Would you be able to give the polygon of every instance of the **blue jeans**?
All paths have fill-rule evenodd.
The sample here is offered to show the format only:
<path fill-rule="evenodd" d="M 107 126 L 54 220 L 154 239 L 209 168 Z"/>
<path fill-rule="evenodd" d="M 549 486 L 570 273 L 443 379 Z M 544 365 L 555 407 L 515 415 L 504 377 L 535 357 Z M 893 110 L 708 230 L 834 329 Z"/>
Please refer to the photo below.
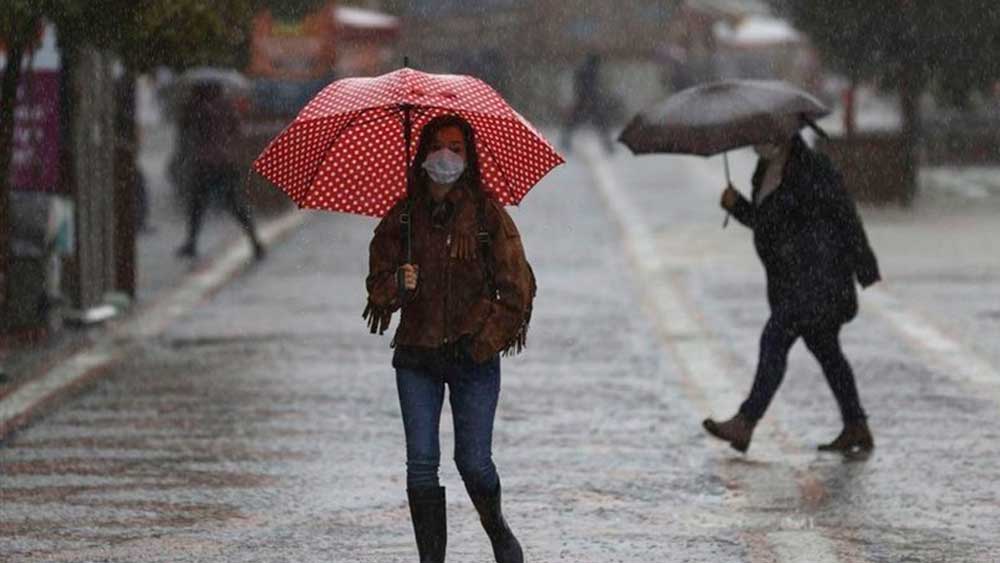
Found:
<path fill-rule="evenodd" d="M 407 458 L 407 486 L 411 489 L 439 486 L 438 471 L 440 460 L 439 426 L 446 384 L 448 387 L 454 425 L 455 444 L 454 459 L 469 494 L 483 496 L 493 494 L 499 485 L 499 479 L 492 458 L 492 439 L 494 419 L 500 391 L 500 359 L 496 357 L 484 364 L 463 366 L 446 366 L 438 372 L 410 369 L 397 369 L 396 379 L 406 438 Z"/>

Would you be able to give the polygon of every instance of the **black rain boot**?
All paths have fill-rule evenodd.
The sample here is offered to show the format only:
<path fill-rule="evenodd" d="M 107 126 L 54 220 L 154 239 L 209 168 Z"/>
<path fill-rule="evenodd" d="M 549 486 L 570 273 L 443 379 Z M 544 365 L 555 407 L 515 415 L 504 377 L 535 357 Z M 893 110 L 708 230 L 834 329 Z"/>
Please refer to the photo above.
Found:
<path fill-rule="evenodd" d="M 729 443 L 731 447 L 744 454 L 749 447 L 753 431 L 756 423 L 741 414 L 737 414 L 730 419 L 722 422 L 717 422 L 711 418 L 703 420 L 703 426 L 709 433 L 718 438 Z"/>
<path fill-rule="evenodd" d="M 523 552 L 520 544 L 509 527 L 503 516 L 501 508 L 501 488 L 498 482 L 496 492 L 491 496 L 479 496 L 469 492 L 470 497 L 479 515 L 482 524 L 491 542 L 496 563 L 523 563 Z"/>
<path fill-rule="evenodd" d="M 407 489 L 412 522 L 414 528 L 420 563 L 443 563 L 445 559 L 447 536 L 445 487 Z"/>
<path fill-rule="evenodd" d="M 864 453 L 871 452 L 874 448 L 874 441 L 871 433 L 865 420 L 846 423 L 840 435 L 831 443 L 818 446 L 818 451 L 847 453 L 860 452 Z"/>

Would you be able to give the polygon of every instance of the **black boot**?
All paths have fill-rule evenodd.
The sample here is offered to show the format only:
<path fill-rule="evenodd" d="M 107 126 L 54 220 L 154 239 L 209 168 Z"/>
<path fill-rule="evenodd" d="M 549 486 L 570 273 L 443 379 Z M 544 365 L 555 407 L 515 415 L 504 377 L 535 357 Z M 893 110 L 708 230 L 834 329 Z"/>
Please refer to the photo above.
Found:
<path fill-rule="evenodd" d="M 718 422 L 710 418 L 703 421 L 703 426 L 709 433 L 718 438 L 729 443 L 731 447 L 742 453 L 746 452 L 750 444 L 754 428 L 756 423 L 741 414 L 737 414 L 728 421 Z"/>
<path fill-rule="evenodd" d="M 501 508 L 501 489 L 499 483 L 494 495 L 482 496 L 469 492 L 472 501 L 479 515 L 482 524 L 491 542 L 496 563 L 523 563 L 523 554 L 521 546 L 506 522 L 503 516 Z"/>
<path fill-rule="evenodd" d="M 846 423 L 840 435 L 831 443 L 818 446 L 818 450 L 827 452 L 858 453 L 866 453 L 871 452 L 874 448 L 874 442 L 873 437 L 865 420 L 852 422 Z"/>
<path fill-rule="evenodd" d="M 420 559 L 420 563 L 443 563 L 445 559 L 447 536 L 445 493 L 445 487 L 432 487 L 407 490 L 412 520 Z"/>

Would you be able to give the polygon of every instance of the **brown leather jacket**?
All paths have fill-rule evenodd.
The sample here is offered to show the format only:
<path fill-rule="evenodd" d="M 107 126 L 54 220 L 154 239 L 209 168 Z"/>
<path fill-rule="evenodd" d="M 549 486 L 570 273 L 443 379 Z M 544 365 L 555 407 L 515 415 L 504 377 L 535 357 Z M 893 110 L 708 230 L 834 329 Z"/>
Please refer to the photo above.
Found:
<path fill-rule="evenodd" d="M 408 292 L 402 304 L 397 285 L 397 270 L 405 261 L 401 217 L 406 207 L 405 200 L 398 203 L 379 223 L 370 246 L 370 272 L 366 282 L 369 298 L 365 314 L 372 332 L 382 334 L 388 327 L 393 313 L 402 307 L 401 321 L 393 341 L 393 346 L 432 350 L 446 348 L 462 341 L 473 361 L 481 364 L 501 352 L 518 353 L 524 347 L 535 289 L 535 279 L 526 258 L 516 226 L 501 204 L 457 185 L 445 198 L 445 203 L 436 204 L 426 195 L 417 195 L 410 209 L 413 263 L 419 267 L 417 290 Z M 483 247 L 478 238 L 480 222 L 489 236 L 488 246 Z"/>

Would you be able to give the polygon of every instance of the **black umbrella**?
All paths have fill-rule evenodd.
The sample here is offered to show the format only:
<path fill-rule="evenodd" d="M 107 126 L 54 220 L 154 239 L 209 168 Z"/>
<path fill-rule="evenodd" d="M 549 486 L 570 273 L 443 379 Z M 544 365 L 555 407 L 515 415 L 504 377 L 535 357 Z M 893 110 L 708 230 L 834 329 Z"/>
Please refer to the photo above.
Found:
<path fill-rule="evenodd" d="M 732 80 L 707 84 L 686 89 L 636 115 L 621 134 L 619 140 L 635 154 L 670 153 L 710 156 L 749 145 L 785 142 L 801 128 L 808 125 L 825 137 L 824 132 L 816 125 L 815 120 L 828 114 L 829 110 L 812 95 L 781 81 Z M 730 184 L 728 156 L 724 156 L 726 180 Z"/>

